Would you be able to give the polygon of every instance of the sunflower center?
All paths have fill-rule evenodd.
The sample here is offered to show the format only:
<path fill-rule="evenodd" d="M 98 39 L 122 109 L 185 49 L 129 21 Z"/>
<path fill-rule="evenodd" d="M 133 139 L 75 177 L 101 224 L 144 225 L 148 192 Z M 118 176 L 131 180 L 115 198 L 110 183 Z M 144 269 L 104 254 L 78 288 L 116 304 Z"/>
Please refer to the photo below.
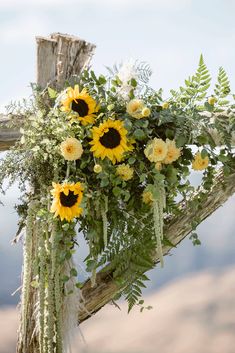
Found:
<path fill-rule="evenodd" d="M 104 147 L 112 149 L 120 145 L 121 137 L 120 133 L 114 128 L 109 128 L 109 130 L 100 138 L 100 142 Z"/>
<path fill-rule="evenodd" d="M 73 191 L 69 191 L 69 193 L 70 194 L 66 195 L 62 192 L 60 194 L 60 201 L 62 206 L 67 207 L 71 207 L 75 205 L 77 201 L 78 197 L 78 195 L 75 195 Z"/>
<path fill-rule="evenodd" d="M 72 101 L 72 107 L 71 105 L 72 110 L 78 113 L 80 117 L 83 117 L 87 115 L 89 110 L 88 104 L 82 99 L 77 99 Z"/>

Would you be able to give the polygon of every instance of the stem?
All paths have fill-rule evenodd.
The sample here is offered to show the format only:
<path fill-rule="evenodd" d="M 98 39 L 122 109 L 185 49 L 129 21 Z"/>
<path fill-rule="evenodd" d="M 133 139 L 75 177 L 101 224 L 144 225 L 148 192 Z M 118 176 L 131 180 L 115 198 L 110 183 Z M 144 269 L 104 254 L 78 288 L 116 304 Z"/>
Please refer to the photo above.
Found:
<path fill-rule="evenodd" d="M 108 198 L 106 195 L 104 198 L 104 207 L 102 206 L 101 212 L 103 224 L 103 233 L 104 247 L 107 247 L 108 241 L 108 223 L 107 219 L 108 203 Z"/>
<path fill-rule="evenodd" d="M 67 164 L 66 177 L 66 179 L 69 179 L 70 171 L 70 163 L 68 160 Z"/>

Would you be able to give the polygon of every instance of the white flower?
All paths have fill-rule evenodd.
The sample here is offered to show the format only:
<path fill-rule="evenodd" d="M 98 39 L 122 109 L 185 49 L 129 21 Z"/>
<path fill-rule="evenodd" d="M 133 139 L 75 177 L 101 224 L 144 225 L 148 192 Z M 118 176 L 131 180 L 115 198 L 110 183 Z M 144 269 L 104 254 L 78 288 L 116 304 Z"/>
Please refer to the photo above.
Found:
<path fill-rule="evenodd" d="M 129 59 L 129 60 L 123 63 L 117 75 L 122 82 L 122 84 L 119 88 L 118 93 L 123 99 L 128 100 L 130 91 L 133 88 L 129 82 L 132 79 L 138 80 L 138 73 L 136 67 L 135 62 L 133 59 Z"/>

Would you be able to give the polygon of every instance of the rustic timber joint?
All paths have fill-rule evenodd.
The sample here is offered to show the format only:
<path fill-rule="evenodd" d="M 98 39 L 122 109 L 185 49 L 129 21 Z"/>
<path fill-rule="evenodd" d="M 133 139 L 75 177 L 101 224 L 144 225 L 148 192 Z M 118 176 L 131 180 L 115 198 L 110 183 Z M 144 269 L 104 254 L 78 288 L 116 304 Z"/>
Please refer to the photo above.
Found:
<path fill-rule="evenodd" d="M 95 45 L 87 42 L 77 37 L 59 33 L 52 33 L 49 38 L 45 37 L 36 37 L 38 50 L 37 61 L 37 82 L 40 87 L 44 88 L 48 85 L 55 86 L 58 88 L 62 88 L 66 80 L 74 75 L 78 75 L 88 64 L 92 56 L 95 49 Z"/>

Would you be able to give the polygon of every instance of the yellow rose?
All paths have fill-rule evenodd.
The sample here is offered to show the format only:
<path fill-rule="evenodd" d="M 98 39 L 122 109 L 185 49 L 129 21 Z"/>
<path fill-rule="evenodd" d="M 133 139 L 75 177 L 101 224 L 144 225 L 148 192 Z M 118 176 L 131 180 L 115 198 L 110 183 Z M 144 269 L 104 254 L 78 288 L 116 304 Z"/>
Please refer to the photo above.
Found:
<path fill-rule="evenodd" d="M 167 145 L 162 139 L 154 138 L 147 146 L 144 151 L 145 155 L 149 160 L 150 162 L 154 162 L 154 163 L 163 161 L 166 157 L 167 153 L 168 150 Z"/>
<path fill-rule="evenodd" d="M 175 141 L 167 139 L 166 141 L 167 147 L 167 153 L 166 157 L 163 161 L 164 164 L 170 164 L 177 160 L 180 156 L 181 152 L 181 149 L 176 147 Z"/>
<path fill-rule="evenodd" d="M 124 164 L 120 164 L 122 165 L 117 166 L 116 173 L 117 171 L 117 175 L 121 177 L 124 181 L 128 181 L 129 180 L 133 177 L 134 169 L 130 167 L 131 166 Z"/>
<path fill-rule="evenodd" d="M 67 138 L 66 140 L 61 143 L 60 147 L 61 153 L 65 160 L 71 161 L 76 160 L 80 158 L 83 152 L 83 150 L 81 142 L 75 138 Z"/>
<path fill-rule="evenodd" d="M 144 203 L 149 205 L 152 204 L 153 200 L 154 200 L 153 197 L 152 193 L 149 191 L 144 191 L 142 195 L 142 199 Z"/>
<path fill-rule="evenodd" d="M 205 158 L 202 158 L 200 151 L 199 153 L 198 151 L 194 157 L 194 160 L 192 162 L 192 168 L 196 171 L 198 171 L 203 170 L 207 168 L 209 163 L 209 159 L 207 155 Z"/>
<path fill-rule="evenodd" d="M 138 99 L 132 99 L 127 105 L 126 109 L 128 114 L 133 117 L 137 119 L 139 119 L 143 117 L 142 112 L 144 108 L 144 104 L 142 100 Z"/>

